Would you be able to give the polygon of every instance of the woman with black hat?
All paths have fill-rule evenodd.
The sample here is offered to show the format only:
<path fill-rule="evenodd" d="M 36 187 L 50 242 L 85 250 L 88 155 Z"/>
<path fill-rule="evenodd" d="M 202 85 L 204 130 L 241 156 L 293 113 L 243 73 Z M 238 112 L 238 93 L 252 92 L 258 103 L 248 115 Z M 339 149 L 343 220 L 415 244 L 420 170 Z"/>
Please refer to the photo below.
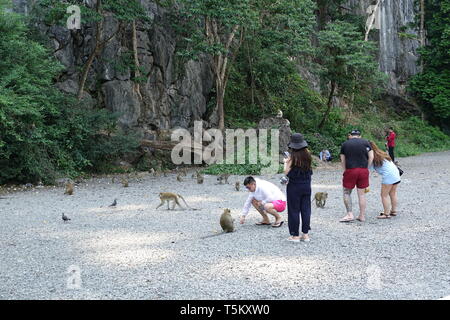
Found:
<path fill-rule="evenodd" d="M 312 171 L 311 166 L 312 160 L 311 155 L 307 147 L 308 145 L 301 133 L 294 133 L 291 137 L 288 146 L 290 150 L 290 156 L 285 160 L 284 167 L 284 172 L 289 179 L 287 186 L 288 223 L 290 236 L 287 240 L 295 242 L 304 241 L 310 241 L 308 233 L 310 229 L 311 205 L 311 179 Z M 300 237 L 299 233 L 300 221 L 301 214 L 302 230 L 303 235 Z"/>

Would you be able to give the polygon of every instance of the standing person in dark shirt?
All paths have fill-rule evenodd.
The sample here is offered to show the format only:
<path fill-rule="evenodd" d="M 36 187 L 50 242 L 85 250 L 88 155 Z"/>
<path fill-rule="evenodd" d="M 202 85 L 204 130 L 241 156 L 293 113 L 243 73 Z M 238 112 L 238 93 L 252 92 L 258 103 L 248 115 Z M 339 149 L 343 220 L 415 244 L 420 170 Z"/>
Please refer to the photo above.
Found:
<path fill-rule="evenodd" d="M 294 242 L 305 241 L 310 241 L 308 233 L 310 229 L 311 205 L 311 179 L 312 171 L 311 167 L 312 159 L 311 155 L 307 147 L 308 145 L 301 133 L 294 133 L 288 145 L 290 149 L 290 156 L 284 162 L 284 172 L 289 179 L 287 186 L 288 227 L 291 236 L 286 240 Z M 301 228 L 303 235 L 299 236 L 300 218 L 301 214 Z"/>
<path fill-rule="evenodd" d="M 365 194 L 365 189 L 369 187 L 369 172 L 368 168 L 372 163 L 374 155 L 370 143 L 366 140 L 361 138 L 361 134 L 359 130 L 352 130 L 349 139 L 342 144 L 340 154 L 342 167 L 344 171 L 343 176 L 343 194 L 345 207 L 347 212 L 346 216 L 341 219 L 340 222 L 348 222 L 354 220 L 352 205 L 351 193 L 355 186 L 357 187 L 357 191 L 360 211 L 357 220 L 364 222 L 365 218 L 366 201 Z"/>
<path fill-rule="evenodd" d="M 393 132 L 393 127 L 390 127 L 388 133 L 386 137 L 387 145 L 388 152 L 390 157 L 395 164 L 394 154 L 395 142 L 396 135 L 394 131 Z"/>

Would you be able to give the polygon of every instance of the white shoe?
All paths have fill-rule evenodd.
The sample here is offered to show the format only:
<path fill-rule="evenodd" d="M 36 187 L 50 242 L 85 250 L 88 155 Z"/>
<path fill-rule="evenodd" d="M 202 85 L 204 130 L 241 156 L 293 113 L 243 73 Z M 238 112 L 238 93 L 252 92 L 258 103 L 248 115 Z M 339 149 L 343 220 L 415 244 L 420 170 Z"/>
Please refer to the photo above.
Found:
<path fill-rule="evenodd" d="M 309 237 L 308 238 L 304 239 L 306 238 L 301 238 L 300 241 L 306 242 L 310 242 L 311 240 Z"/>
<path fill-rule="evenodd" d="M 286 239 L 287 241 L 294 242 L 300 242 L 300 239 L 294 239 L 290 237 Z"/>

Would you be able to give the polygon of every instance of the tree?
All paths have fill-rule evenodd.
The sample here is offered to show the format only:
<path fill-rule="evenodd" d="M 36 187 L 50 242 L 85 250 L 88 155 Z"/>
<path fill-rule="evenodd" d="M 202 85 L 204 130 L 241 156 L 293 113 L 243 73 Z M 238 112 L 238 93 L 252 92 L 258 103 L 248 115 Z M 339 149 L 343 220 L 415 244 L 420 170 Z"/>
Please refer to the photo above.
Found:
<path fill-rule="evenodd" d="M 219 119 L 219 129 L 223 130 L 225 125 L 224 98 L 228 80 L 230 65 L 235 58 L 242 44 L 245 32 L 250 32 L 255 26 L 257 22 L 257 14 L 254 7 L 254 3 L 250 0 L 232 0 L 228 1 L 208 0 L 180 0 L 180 4 L 177 8 L 177 14 L 179 18 L 177 29 L 184 35 L 184 39 L 187 43 L 187 49 L 178 53 L 181 55 L 190 58 L 194 58 L 203 52 L 211 55 L 213 59 L 212 67 L 215 77 L 216 101 L 216 107 Z"/>
<path fill-rule="evenodd" d="M 361 40 L 361 34 L 354 25 L 341 21 L 336 21 L 327 25 L 324 30 L 320 31 L 318 36 L 319 42 L 318 55 L 322 70 L 321 71 L 322 78 L 329 87 L 329 91 L 327 101 L 327 108 L 318 127 L 322 129 L 327 119 L 332 107 L 333 97 L 336 95 L 342 96 L 349 93 L 356 92 L 365 87 L 376 85 L 381 78 L 381 74 L 378 69 L 378 65 L 374 57 L 375 47 L 372 42 Z"/>
<path fill-rule="evenodd" d="M 67 96 L 53 86 L 53 80 L 58 77 L 63 68 L 45 47 L 29 38 L 30 31 L 25 24 L 21 16 L 4 11 L 0 8 L 0 100 L 0 184 L 8 182 L 38 182 L 51 183 L 59 174 L 74 175 L 90 168 L 100 169 L 100 165 L 113 160 L 136 147 L 138 142 L 132 137 L 122 135 L 114 130 L 118 116 L 110 113 L 106 110 L 92 110 L 80 107 L 73 97 Z M 112 131 L 116 134 L 109 136 L 102 133 L 106 131 Z"/>
<path fill-rule="evenodd" d="M 94 61 L 102 51 L 107 44 L 114 38 L 121 29 L 123 25 L 132 23 L 133 37 L 133 51 L 136 52 L 134 43 L 135 39 L 136 21 L 140 19 L 147 20 L 145 13 L 143 8 L 137 0 L 97 0 L 93 9 L 85 1 L 75 0 L 43 0 L 37 3 L 39 14 L 44 15 L 44 21 L 49 24 L 53 24 L 57 23 L 65 25 L 67 17 L 66 9 L 70 5 L 78 5 L 81 9 L 82 14 L 81 25 L 95 24 L 94 47 L 83 67 L 80 77 L 77 95 L 77 99 L 81 101 L 89 72 Z M 106 16 L 112 14 L 119 22 L 118 28 L 107 35 L 104 29 L 104 21 Z M 135 53 L 135 59 L 134 59 L 137 76 L 139 76 L 139 62 L 137 58 L 137 53 Z"/>
<path fill-rule="evenodd" d="M 232 119 L 253 114 L 253 118 L 260 117 L 268 114 L 272 114 L 278 109 L 282 109 L 287 114 L 297 117 L 302 114 L 300 105 L 293 101 L 298 101 L 297 97 L 305 92 L 298 87 L 300 83 L 297 66 L 299 63 L 305 68 L 308 60 L 313 56 L 314 51 L 311 41 L 314 30 L 315 19 L 313 1 L 303 0 L 287 0 L 283 1 L 269 0 L 255 1 L 255 8 L 258 13 L 258 24 L 250 31 L 246 32 L 242 48 L 234 64 L 230 78 L 231 94 L 226 95 L 225 103 L 228 111 L 232 113 Z M 292 115 L 288 110 L 292 110 Z"/>
<path fill-rule="evenodd" d="M 422 72 L 412 78 L 409 84 L 409 91 L 415 96 L 426 116 L 432 123 L 440 126 L 450 132 L 450 55 L 448 54 L 450 51 L 450 0 L 441 1 L 431 0 L 425 2 L 425 6 L 421 8 L 422 15 L 421 24 L 427 32 L 427 42 L 425 46 L 420 48 Z"/>

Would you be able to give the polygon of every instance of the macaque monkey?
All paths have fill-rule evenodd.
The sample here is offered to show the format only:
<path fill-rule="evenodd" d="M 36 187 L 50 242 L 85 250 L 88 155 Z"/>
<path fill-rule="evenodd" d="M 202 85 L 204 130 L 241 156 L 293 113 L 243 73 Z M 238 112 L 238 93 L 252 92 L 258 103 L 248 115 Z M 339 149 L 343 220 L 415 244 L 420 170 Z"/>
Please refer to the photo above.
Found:
<path fill-rule="evenodd" d="M 204 180 L 204 176 L 199 173 L 197 175 L 197 183 L 199 184 L 203 184 Z"/>
<path fill-rule="evenodd" d="M 220 224 L 222 228 L 225 233 L 233 232 L 234 230 L 234 220 L 232 217 L 229 209 L 224 209 L 224 211 L 221 216 L 220 219 Z"/>
<path fill-rule="evenodd" d="M 177 177 L 176 177 L 179 182 L 183 182 L 182 176 L 184 176 L 186 175 L 182 173 L 184 172 L 181 172 L 177 174 Z"/>
<path fill-rule="evenodd" d="M 224 184 L 223 182 L 224 180 L 227 185 L 228 183 L 228 177 L 231 175 L 229 174 L 221 174 L 217 179 L 218 182 L 219 180 L 219 184 Z"/>
<path fill-rule="evenodd" d="M 324 208 L 328 194 L 327 192 L 317 192 L 314 197 L 314 199 L 316 203 L 316 207 Z"/>
<path fill-rule="evenodd" d="M 192 179 L 196 179 L 197 178 L 199 174 L 199 170 L 196 169 L 192 174 L 191 177 Z"/>
<path fill-rule="evenodd" d="M 65 189 L 65 193 L 63 194 L 72 195 L 73 195 L 74 189 L 74 184 L 72 182 L 67 182 L 69 183 L 66 183 Z"/>
<path fill-rule="evenodd" d="M 122 177 L 121 182 L 124 188 L 125 187 L 129 187 L 129 184 L 128 179 L 124 178 L 123 179 Z"/>
<path fill-rule="evenodd" d="M 236 191 L 240 191 L 240 183 L 241 182 L 237 181 L 235 183 L 235 189 Z"/>
<path fill-rule="evenodd" d="M 155 208 L 157 209 L 162 206 L 166 201 L 167 203 L 168 210 L 170 210 L 169 206 L 169 201 L 173 201 L 172 209 L 171 210 L 174 210 L 175 206 L 177 205 L 182 208 L 184 208 L 180 205 L 179 200 L 179 198 L 181 198 L 186 206 L 187 207 L 192 210 L 200 210 L 191 207 L 187 204 L 183 197 L 179 194 L 172 193 L 168 192 L 163 192 L 158 194 L 161 201 L 160 205 L 159 205 Z"/>

